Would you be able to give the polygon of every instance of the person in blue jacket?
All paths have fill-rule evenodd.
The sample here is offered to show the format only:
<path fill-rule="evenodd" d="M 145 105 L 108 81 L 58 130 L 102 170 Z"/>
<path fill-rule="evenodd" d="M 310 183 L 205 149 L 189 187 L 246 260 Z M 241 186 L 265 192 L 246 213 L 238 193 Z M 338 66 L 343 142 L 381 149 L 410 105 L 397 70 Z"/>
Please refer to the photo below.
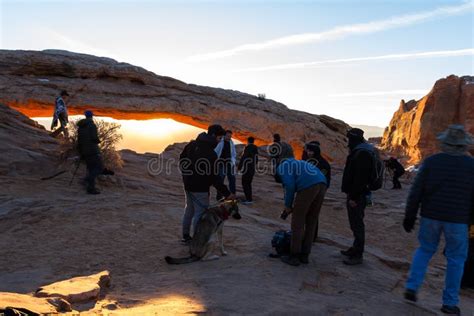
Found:
<path fill-rule="evenodd" d="M 327 181 L 325 177 L 317 167 L 305 161 L 299 160 L 295 160 L 293 151 L 290 145 L 286 143 L 281 143 L 281 151 L 277 159 L 277 165 L 275 175 L 276 181 L 282 183 L 285 193 L 285 209 L 281 215 L 284 219 L 291 213 L 291 228 L 292 232 L 291 241 L 290 255 L 281 257 L 282 261 L 293 266 L 297 266 L 301 263 L 306 264 L 309 262 L 309 257 L 321 207 L 323 202 L 327 187 Z"/>

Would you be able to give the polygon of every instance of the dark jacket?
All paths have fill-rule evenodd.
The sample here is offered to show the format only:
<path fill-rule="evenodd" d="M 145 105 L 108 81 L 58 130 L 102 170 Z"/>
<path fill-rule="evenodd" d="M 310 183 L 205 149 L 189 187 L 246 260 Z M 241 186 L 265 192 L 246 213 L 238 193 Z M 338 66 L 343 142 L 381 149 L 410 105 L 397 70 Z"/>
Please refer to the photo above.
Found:
<path fill-rule="evenodd" d="M 221 194 L 227 197 L 230 193 L 226 186 L 223 183 L 223 181 L 219 174 L 216 162 L 218 157 L 214 149 L 217 144 L 216 139 L 203 132 L 198 136 L 196 140 L 192 141 L 187 145 L 185 147 L 180 155 L 180 169 L 182 173 L 184 186 L 185 190 L 191 192 L 209 192 L 210 186 L 214 186 Z"/>
<path fill-rule="evenodd" d="M 356 146 L 350 153 L 347 158 L 343 174 L 342 185 L 342 192 L 346 193 L 350 199 L 357 200 L 369 193 L 368 185 L 369 185 L 374 166 L 373 167 L 374 161 L 371 151 L 374 150 L 372 145 L 364 142 Z"/>
<path fill-rule="evenodd" d="M 320 169 L 320 170 L 325 176 L 327 180 L 327 186 L 329 189 L 331 178 L 331 167 L 327 160 L 325 159 L 321 156 L 318 157 L 302 159 L 312 164 Z"/>
<path fill-rule="evenodd" d="M 258 148 L 256 145 L 252 144 L 248 144 L 245 148 L 238 165 L 238 170 L 242 171 L 245 173 L 254 172 L 258 162 Z"/>
<path fill-rule="evenodd" d="M 474 159 L 467 156 L 455 156 L 444 153 L 440 153 L 427 158 L 423 163 L 419 171 L 411 188 L 407 201 L 405 213 L 406 217 L 411 218 L 416 218 L 419 206 L 421 203 L 421 216 L 432 219 L 437 220 L 456 223 L 464 223 L 468 224 L 472 218 L 474 210 Z"/>
<path fill-rule="evenodd" d="M 81 157 L 85 157 L 96 156 L 100 154 L 99 144 L 100 142 L 98 135 L 97 128 L 92 118 L 81 119 L 77 124 L 78 128 L 78 143 L 77 148 L 79 153 Z"/>
<path fill-rule="evenodd" d="M 387 162 L 387 164 L 386 164 L 389 169 L 393 170 L 395 175 L 399 175 L 400 176 L 404 174 L 405 173 L 405 169 L 404 168 L 397 159 L 393 158 L 390 158 Z"/>

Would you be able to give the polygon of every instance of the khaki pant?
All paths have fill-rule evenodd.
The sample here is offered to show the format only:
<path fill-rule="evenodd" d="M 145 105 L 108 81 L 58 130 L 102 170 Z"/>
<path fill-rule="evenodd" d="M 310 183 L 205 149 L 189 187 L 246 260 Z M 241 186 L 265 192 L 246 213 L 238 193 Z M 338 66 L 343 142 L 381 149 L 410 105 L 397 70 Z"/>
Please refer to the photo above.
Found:
<path fill-rule="evenodd" d="M 325 184 L 320 183 L 298 192 L 297 191 L 291 221 L 291 228 L 292 232 L 291 243 L 291 255 L 304 254 L 309 254 L 311 251 L 312 244 L 316 229 L 321 208 L 327 188 Z"/>

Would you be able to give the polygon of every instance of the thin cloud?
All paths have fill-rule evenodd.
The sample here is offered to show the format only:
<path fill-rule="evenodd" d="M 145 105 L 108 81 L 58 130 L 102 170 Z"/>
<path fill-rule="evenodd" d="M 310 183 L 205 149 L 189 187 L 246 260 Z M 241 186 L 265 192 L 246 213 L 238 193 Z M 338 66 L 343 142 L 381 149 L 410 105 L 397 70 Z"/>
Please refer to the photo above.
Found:
<path fill-rule="evenodd" d="M 384 96 L 411 95 L 415 95 L 413 94 L 421 95 L 425 94 L 429 91 L 427 90 L 423 89 L 409 89 L 405 90 L 397 90 L 387 91 L 365 92 L 357 92 L 345 93 L 331 94 L 328 96 L 334 98 L 359 97 L 365 97 L 380 96 Z"/>
<path fill-rule="evenodd" d="M 387 55 L 363 57 L 339 59 L 327 60 L 310 62 L 292 63 L 250 68 L 240 69 L 234 70 L 234 72 L 258 72 L 276 70 L 301 69 L 306 68 L 318 67 L 330 65 L 337 65 L 370 61 L 398 60 L 402 60 L 422 58 L 447 57 L 469 56 L 474 54 L 474 48 L 467 48 L 469 49 L 437 51 L 413 53 L 391 54 Z"/>
<path fill-rule="evenodd" d="M 286 36 L 257 43 L 243 44 L 230 49 L 191 56 L 185 61 L 192 62 L 197 62 L 211 60 L 233 56 L 243 52 L 256 51 L 303 44 L 320 42 L 338 39 L 353 35 L 368 34 L 411 25 L 416 23 L 420 23 L 438 17 L 450 16 L 472 11 L 474 7 L 474 2 L 470 1 L 461 5 L 441 7 L 429 11 L 393 17 L 386 19 L 357 24 L 339 26 L 329 30 L 317 33 L 305 33 Z"/>

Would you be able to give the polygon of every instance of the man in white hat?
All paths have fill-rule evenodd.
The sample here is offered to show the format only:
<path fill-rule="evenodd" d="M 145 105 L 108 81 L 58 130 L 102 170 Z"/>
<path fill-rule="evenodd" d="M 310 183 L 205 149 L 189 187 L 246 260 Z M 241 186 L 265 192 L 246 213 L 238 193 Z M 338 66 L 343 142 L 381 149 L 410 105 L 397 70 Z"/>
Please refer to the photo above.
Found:
<path fill-rule="evenodd" d="M 419 206 L 421 205 L 421 218 L 418 238 L 420 243 L 419 248 L 415 252 L 406 286 L 405 298 L 412 301 L 417 301 L 417 292 L 422 284 L 430 259 L 436 253 L 442 232 L 445 239 L 445 255 L 447 259 L 445 286 L 443 293 L 443 304 L 441 311 L 447 314 L 460 315 L 459 302 L 459 293 L 464 266 L 468 251 L 468 225 L 472 221 L 474 209 L 474 159 L 467 154 L 468 146 L 472 144 L 472 138 L 465 131 L 463 125 L 451 125 L 447 130 L 439 135 L 441 152 L 427 158 L 422 165 L 411 188 L 407 202 L 403 227 L 407 232 L 411 232 L 414 227 Z"/>

